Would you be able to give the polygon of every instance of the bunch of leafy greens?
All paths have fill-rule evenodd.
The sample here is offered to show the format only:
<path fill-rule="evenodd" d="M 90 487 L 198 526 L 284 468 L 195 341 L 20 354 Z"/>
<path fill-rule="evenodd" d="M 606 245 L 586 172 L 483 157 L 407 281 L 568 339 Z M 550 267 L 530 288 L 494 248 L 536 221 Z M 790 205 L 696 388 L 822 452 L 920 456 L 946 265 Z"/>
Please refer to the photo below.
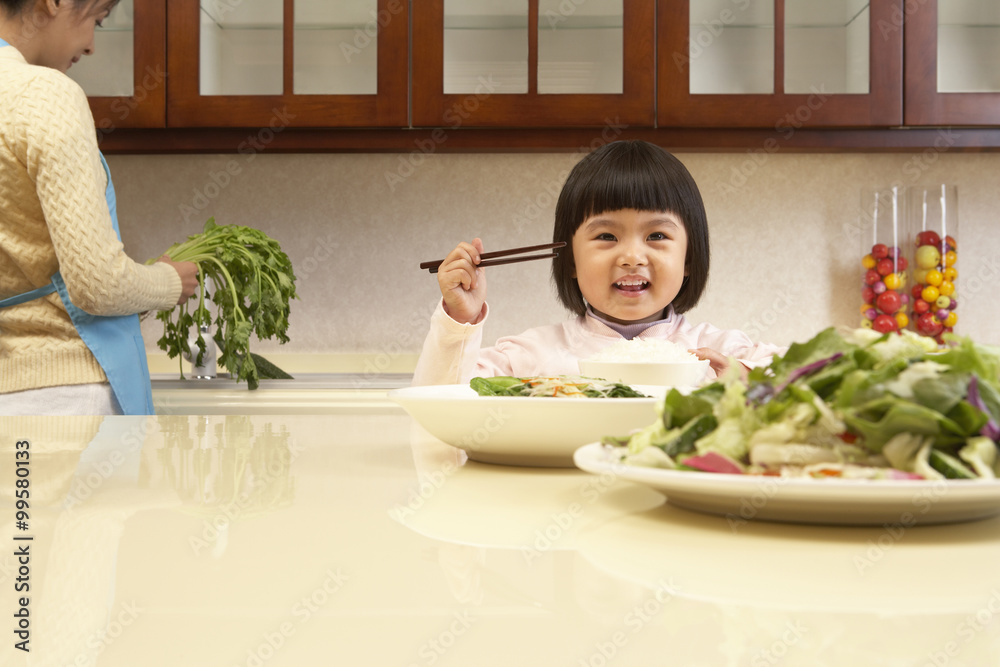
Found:
<path fill-rule="evenodd" d="M 164 323 L 164 333 L 157 345 L 172 358 L 194 353 L 188 343 L 192 326 L 197 334 L 197 363 L 201 363 L 206 346 L 198 327 L 212 324 L 212 314 L 206 306 L 206 297 L 215 303 L 217 312 L 213 337 L 220 350 L 219 360 L 238 380 L 246 380 L 250 389 L 258 388 L 259 378 L 256 357 L 249 350 L 250 335 L 255 334 L 260 340 L 276 338 L 282 343 L 286 342 L 291 299 L 296 298 L 295 277 L 290 260 L 277 242 L 259 230 L 238 225 L 217 225 L 212 217 L 205 224 L 203 232 L 172 246 L 164 253 L 174 261 L 197 262 L 199 269 L 199 289 L 197 306 L 191 311 L 187 303 L 158 313 L 157 318 Z M 209 293 L 207 285 L 210 281 L 215 291 Z"/>
<path fill-rule="evenodd" d="M 660 421 L 628 437 L 604 439 L 607 444 L 624 447 L 624 458 L 634 464 L 713 471 L 769 473 L 796 468 L 818 476 L 957 478 L 992 478 L 1000 474 L 997 452 L 1000 441 L 1000 350 L 960 337 L 950 336 L 948 348 L 940 349 L 934 341 L 910 332 L 883 335 L 866 329 L 840 332 L 830 327 L 805 343 L 796 343 L 766 367 L 753 369 L 744 381 L 736 370 L 685 395 L 675 389 L 666 394 Z"/>
<path fill-rule="evenodd" d="M 530 377 L 524 378 L 505 376 L 488 378 L 476 377 L 471 380 L 470 385 L 480 396 L 566 397 L 575 398 L 625 398 L 644 397 L 645 395 L 624 384 L 599 379 L 570 376 L 542 377 Z"/>

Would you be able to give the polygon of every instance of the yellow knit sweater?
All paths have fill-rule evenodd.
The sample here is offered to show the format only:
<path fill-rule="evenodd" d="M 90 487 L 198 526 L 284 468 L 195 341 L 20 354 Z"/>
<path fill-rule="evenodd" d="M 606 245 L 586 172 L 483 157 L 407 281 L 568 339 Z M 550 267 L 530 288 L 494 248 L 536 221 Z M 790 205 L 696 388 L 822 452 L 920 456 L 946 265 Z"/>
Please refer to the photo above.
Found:
<path fill-rule="evenodd" d="M 124 315 L 174 306 L 181 292 L 180 277 L 171 266 L 161 263 L 146 267 L 129 259 L 114 231 L 105 197 L 107 179 L 100 161 L 93 118 L 84 92 L 72 79 L 53 69 L 29 65 L 15 47 L 0 47 L 0 300 L 47 284 L 54 273 L 60 271 L 73 304 L 93 315 Z M 0 309 L 0 393 L 60 385 L 106 382 L 105 374 L 76 331 L 57 293 L 24 304 Z"/>

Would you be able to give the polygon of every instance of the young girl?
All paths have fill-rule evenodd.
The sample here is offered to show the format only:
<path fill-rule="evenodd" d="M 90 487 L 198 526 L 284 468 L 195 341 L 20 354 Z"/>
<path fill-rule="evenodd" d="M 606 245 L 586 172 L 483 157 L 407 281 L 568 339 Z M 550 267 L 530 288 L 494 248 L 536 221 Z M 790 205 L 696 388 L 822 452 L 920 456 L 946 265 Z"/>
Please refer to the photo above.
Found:
<path fill-rule="evenodd" d="M 166 309 L 191 297 L 197 285 L 197 266 L 188 262 L 175 263 L 166 258 L 150 267 L 137 263 L 125 255 L 118 233 L 114 192 L 107 166 L 97 147 L 94 121 L 84 91 L 65 74 L 74 62 L 94 51 L 94 29 L 109 13 L 118 0 L 0 0 L 0 414 L 151 414 L 153 410 L 148 370 L 137 313 L 153 309 Z"/>
<path fill-rule="evenodd" d="M 433 315 L 412 384 L 465 384 L 473 377 L 579 375 L 578 361 L 619 340 L 638 338 L 671 340 L 710 362 L 712 377 L 725 371 L 733 357 L 747 368 L 766 364 L 783 348 L 753 342 L 742 331 L 718 329 L 708 324 L 690 325 L 682 314 L 696 305 L 707 283 L 709 264 L 709 237 L 706 215 L 699 191 L 687 169 L 671 154 L 648 142 L 620 141 L 603 146 L 584 157 L 572 170 L 557 201 L 553 240 L 567 243 L 553 263 L 553 276 L 561 303 L 578 317 L 563 323 L 531 329 L 520 335 L 500 338 L 494 347 L 481 350 L 482 327 L 488 315 L 485 270 L 477 267 L 485 248 L 479 238 L 458 245 L 439 268 L 438 281 L 443 299 Z"/>

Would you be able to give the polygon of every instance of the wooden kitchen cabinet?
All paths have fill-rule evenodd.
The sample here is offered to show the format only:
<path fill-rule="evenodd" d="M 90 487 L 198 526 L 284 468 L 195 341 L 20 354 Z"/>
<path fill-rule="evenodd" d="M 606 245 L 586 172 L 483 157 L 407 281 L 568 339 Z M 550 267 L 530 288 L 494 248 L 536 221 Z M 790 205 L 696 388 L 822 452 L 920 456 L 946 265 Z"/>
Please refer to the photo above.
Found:
<path fill-rule="evenodd" d="M 993 0 L 924 0 L 906 2 L 905 90 L 906 94 L 905 123 L 909 125 L 1000 125 L 1000 46 L 1000 4 Z"/>
<path fill-rule="evenodd" d="M 698 2 L 658 0 L 658 126 L 667 127 L 772 128 L 784 133 L 802 127 L 884 127 L 902 124 L 902 59 L 903 25 L 902 0 L 702 0 Z"/>
<path fill-rule="evenodd" d="M 162 128 L 166 123 L 166 0 L 122 0 L 95 35 L 95 52 L 69 69 L 68 75 L 79 83 L 87 92 L 99 135 L 106 135 L 119 128 Z"/>
<path fill-rule="evenodd" d="M 654 80 L 655 0 L 422 0 L 413 3 L 412 104 L 414 127 L 548 127 L 653 126 L 655 119 Z"/>
<path fill-rule="evenodd" d="M 349 2 L 329 2 L 325 0 L 260 0 L 250 3 L 227 0 L 170 0 L 167 18 L 167 62 L 170 78 L 167 100 L 167 122 L 170 127 L 402 127 L 407 125 L 408 45 L 408 3 L 404 0 L 353 0 Z"/>

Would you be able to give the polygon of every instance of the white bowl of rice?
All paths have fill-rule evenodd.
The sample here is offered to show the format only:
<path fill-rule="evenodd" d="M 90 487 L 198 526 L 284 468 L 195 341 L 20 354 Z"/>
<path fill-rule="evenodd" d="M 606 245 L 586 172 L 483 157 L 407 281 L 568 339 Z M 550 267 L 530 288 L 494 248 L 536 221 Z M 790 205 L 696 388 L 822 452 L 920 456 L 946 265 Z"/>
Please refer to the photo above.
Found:
<path fill-rule="evenodd" d="M 661 339 L 634 339 L 619 341 L 608 346 L 589 358 L 579 360 L 580 375 L 633 385 L 646 385 L 676 387 L 692 387 L 700 385 L 704 380 L 709 368 L 709 361 L 699 359 L 684 347 L 670 341 Z"/>

